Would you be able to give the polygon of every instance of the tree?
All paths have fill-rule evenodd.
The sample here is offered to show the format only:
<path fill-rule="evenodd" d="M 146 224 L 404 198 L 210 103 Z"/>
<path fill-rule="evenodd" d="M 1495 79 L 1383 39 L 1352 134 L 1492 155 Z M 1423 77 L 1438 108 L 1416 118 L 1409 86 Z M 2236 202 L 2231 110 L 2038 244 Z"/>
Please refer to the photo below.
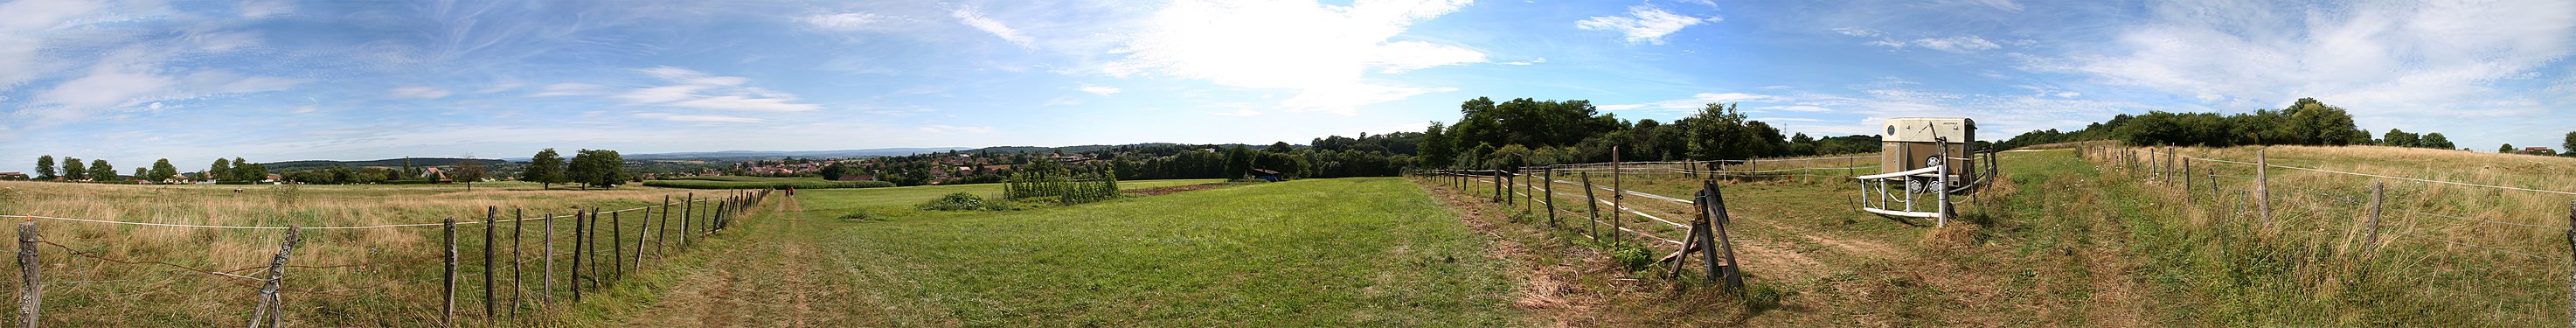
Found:
<path fill-rule="evenodd" d="M 177 169 L 165 157 L 155 162 L 147 173 L 140 176 L 149 181 L 167 181 L 176 177 L 177 173 Z"/>
<path fill-rule="evenodd" d="M 118 176 L 118 172 L 107 162 L 102 159 L 95 159 L 90 162 L 87 177 L 94 181 L 105 182 L 115 180 Z"/>
<path fill-rule="evenodd" d="M 2515 153 L 2515 147 L 2508 143 L 2504 143 L 2499 149 L 2499 153 Z"/>
<path fill-rule="evenodd" d="M 1456 155 L 1456 145 L 1446 132 L 1443 123 L 1434 121 L 1430 123 L 1420 140 L 1417 147 L 1420 151 L 1422 166 L 1438 168 L 1449 166 Z M 2571 142 L 2576 142 L 2576 133 L 2571 133 Z"/>
<path fill-rule="evenodd" d="M 265 180 L 267 172 L 263 166 L 251 164 L 242 158 L 236 157 L 231 160 L 231 170 L 225 174 L 233 179 L 232 181 L 254 183 Z"/>
<path fill-rule="evenodd" d="M 621 155 L 614 150 L 596 150 L 584 149 L 578 151 L 565 170 L 565 174 L 572 182 L 583 184 L 585 189 L 589 187 L 599 187 L 606 188 L 618 185 L 625 181 L 627 175 L 624 169 Z"/>
<path fill-rule="evenodd" d="M 1283 141 L 1279 141 L 1264 148 L 1264 152 L 1275 153 L 1285 154 L 1294 151 L 1293 146 Z"/>
<path fill-rule="evenodd" d="M 2569 132 L 2564 138 L 2561 149 L 2567 150 L 2567 154 L 2576 155 L 2576 132 Z"/>
<path fill-rule="evenodd" d="M 531 158 L 531 162 L 523 170 L 520 177 L 522 181 L 541 182 L 541 189 L 550 188 L 551 183 L 563 183 L 568 181 L 564 173 L 565 167 L 564 159 L 552 148 L 547 148 L 537 153 Z"/>
<path fill-rule="evenodd" d="M 484 178 L 487 173 L 485 165 L 469 157 L 456 163 L 456 169 L 450 174 L 449 178 L 466 183 L 466 190 L 471 191 L 471 184 Z"/>
<path fill-rule="evenodd" d="M 839 162 L 835 161 L 820 169 L 818 172 L 824 180 L 832 180 L 836 181 L 848 173 L 848 168 L 844 166 Z M 977 170 L 981 170 L 983 166 L 977 166 Z"/>
<path fill-rule="evenodd" d="M 65 181 L 78 181 L 87 179 L 88 172 L 85 168 L 85 164 L 76 158 L 69 157 L 65 157 L 62 174 Z"/>
<path fill-rule="evenodd" d="M 215 180 L 219 182 L 234 182 L 233 171 L 229 162 L 225 159 L 217 158 L 206 172 L 203 178 L 208 179 Z"/>
<path fill-rule="evenodd" d="M 55 161 L 53 157 L 49 155 L 42 155 L 37 161 L 36 167 L 39 175 L 36 179 L 45 180 L 51 180 L 58 177 L 55 165 Z"/>
<path fill-rule="evenodd" d="M 2408 133 L 2398 129 L 2391 129 L 2383 135 L 2380 145 L 2400 147 L 2419 147 L 2422 141 L 2420 136 L 2412 133 Z"/>
<path fill-rule="evenodd" d="M 2457 149 L 2456 145 L 2450 141 L 2439 132 L 2424 134 L 2418 145 L 2425 148 L 2432 148 L 2450 150 Z"/>

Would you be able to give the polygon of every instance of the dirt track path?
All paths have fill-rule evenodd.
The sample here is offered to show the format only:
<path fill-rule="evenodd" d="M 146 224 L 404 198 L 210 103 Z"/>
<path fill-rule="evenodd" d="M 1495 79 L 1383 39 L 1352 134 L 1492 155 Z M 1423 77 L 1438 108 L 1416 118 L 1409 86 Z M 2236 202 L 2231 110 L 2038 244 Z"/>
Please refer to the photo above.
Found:
<path fill-rule="evenodd" d="M 739 230 L 726 232 L 754 236 L 745 238 L 730 238 L 726 244 L 703 244 L 699 246 L 722 248 L 708 254 L 726 254 L 713 257 L 678 279 L 678 283 L 645 311 L 621 326 L 654 327 L 844 327 L 870 325 L 853 321 L 847 313 L 818 309 L 875 308 L 869 301 L 852 297 L 847 284 L 826 282 L 840 277 L 825 268 L 839 267 L 815 246 L 819 239 L 803 232 L 808 219 L 802 205 L 794 198 L 780 196 L 768 213 L 746 220 Z"/>

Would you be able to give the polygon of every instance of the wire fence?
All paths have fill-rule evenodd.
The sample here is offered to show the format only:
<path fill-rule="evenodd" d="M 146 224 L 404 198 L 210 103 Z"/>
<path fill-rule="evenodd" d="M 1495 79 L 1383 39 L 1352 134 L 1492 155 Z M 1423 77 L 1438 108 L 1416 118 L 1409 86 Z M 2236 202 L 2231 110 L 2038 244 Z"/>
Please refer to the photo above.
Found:
<path fill-rule="evenodd" d="M 2386 284 L 2405 287 L 2406 301 L 2433 303 L 2480 301 L 2499 303 L 2463 305 L 2491 311 L 2490 317 L 2576 317 L 2576 295 L 2556 291 L 2576 291 L 2576 260 L 2576 196 L 2573 192 L 2491 182 L 2467 182 L 2275 164 L 2264 149 L 2253 152 L 2252 158 L 2220 158 L 2228 152 L 2198 148 L 2087 145 L 2081 155 L 2116 178 L 2136 180 L 2143 190 L 2184 202 L 2184 212 L 2204 211 L 2223 225 L 2248 227 L 2266 247 L 2310 254 L 2296 263 L 2319 268 L 2296 273 L 2322 291 L 2337 282 Z M 2404 272 L 2410 274 L 2385 277 L 2372 276 L 2368 272 Z M 2556 305 L 2535 300 L 2560 299 Z M 2530 288 L 2555 284 L 2561 288 Z"/>
<path fill-rule="evenodd" d="M 154 290 L 140 293 L 201 298 L 228 293 L 243 295 L 253 326 L 282 324 L 293 312 L 318 311 L 316 325 L 339 326 L 409 322 L 413 324 L 454 326 L 471 319 L 485 326 L 545 324 L 566 306 L 580 304 L 586 293 L 596 293 L 679 252 L 684 253 L 700 240 L 714 236 L 745 216 L 755 215 L 770 191 L 732 191 L 704 199 L 693 193 L 653 205 L 614 210 L 584 209 L 565 216 L 548 213 L 530 217 L 521 209 L 484 208 L 482 221 L 447 217 L 443 222 L 349 226 L 257 226 L 163 223 L 32 215 L 0 215 L 18 221 L 20 278 L 13 284 L 21 302 L 20 311 L 8 313 L 10 321 L 77 326 L 118 322 L 98 319 L 130 314 L 84 313 L 118 308 L 98 306 L 96 300 L 142 298 L 131 287 L 92 291 L 47 289 L 97 284 L 143 284 Z M 202 239 L 217 231 L 284 231 L 284 238 L 264 266 L 220 267 L 213 258 L 153 258 L 162 252 L 137 249 L 135 237 L 94 236 L 96 229 L 40 229 L 44 222 L 190 231 L 182 234 Z M 434 234 L 425 246 L 410 238 L 394 238 L 407 243 L 371 244 L 352 236 L 306 236 L 331 231 L 350 233 Z M 367 321 L 348 312 L 352 306 L 417 313 L 376 313 L 408 321 Z M 422 283 L 435 283 L 435 304 L 421 304 Z M 319 296 L 303 306 L 287 306 L 293 295 Z M 395 255 L 425 248 L 437 248 L 430 257 Z M 106 240 L 98 245 L 66 244 L 80 240 Z M 47 298 L 79 301 L 46 306 Z M 365 299 L 357 304 L 329 299 Z M 557 298 L 571 298 L 571 303 L 558 305 Z M 187 281 L 215 277 L 210 283 Z M 303 247 L 318 242 L 328 248 Z"/>

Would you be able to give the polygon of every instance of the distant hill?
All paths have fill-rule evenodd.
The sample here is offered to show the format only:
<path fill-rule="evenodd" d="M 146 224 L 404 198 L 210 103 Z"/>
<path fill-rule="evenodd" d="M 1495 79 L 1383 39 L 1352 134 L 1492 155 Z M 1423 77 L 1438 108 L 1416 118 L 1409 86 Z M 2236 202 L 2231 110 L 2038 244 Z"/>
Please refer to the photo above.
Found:
<path fill-rule="evenodd" d="M 393 167 L 402 167 L 405 159 L 400 158 L 378 160 L 356 161 L 310 160 L 260 163 L 270 170 L 305 170 L 341 166 L 353 169 L 372 166 Z M 462 161 L 479 161 L 488 166 L 498 166 L 509 165 L 505 161 L 497 159 L 428 158 L 410 158 L 411 165 L 418 167 L 441 166 L 450 166 Z"/>
<path fill-rule="evenodd" d="M 740 151 L 688 152 L 645 154 L 621 154 L 622 159 L 633 160 L 711 159 L 770 159 L 790 157 L 807 158 L 852 158 L 908 155 L 970 149 L 963 147 L 938 147 L 936 148 L 893 148 L 805 151 Z M 514 161 L 526 161 L 526 158 L 513 158 Z"/>
<path fill-rule="evenodd" d="M 1093 152 L 1106 150 L 1119 147 L 1146 147 L 1180 145 L 1175 143 L 1140 143 L 1138 144 L 1112 145 L 1088 145 L 1057 147 L 1023 146 L 999 146 L 968 150 L 963 152 L 984 152 L 998 154 L 1036 153 L 1052 153 L 1058 151 L 1069 154 L 1074 153 Z"/>

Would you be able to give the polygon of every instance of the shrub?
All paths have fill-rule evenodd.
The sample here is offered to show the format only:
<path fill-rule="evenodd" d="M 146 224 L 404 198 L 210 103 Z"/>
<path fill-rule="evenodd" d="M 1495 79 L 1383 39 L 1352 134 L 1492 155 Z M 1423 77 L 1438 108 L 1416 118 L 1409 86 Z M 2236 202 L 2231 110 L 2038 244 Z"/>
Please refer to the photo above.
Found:
<path fill-rule="evenodd" d="M 1643 270 L 1649 267 L 1655 260 L 1655 256 L 1652 251 L 1644 247 L 1631 243 L 1620 243 L 1611 246 L 1611 256 L 1615 263 L 1619 264 L 1623 269 L 1632 272 Z"/>
<path fill-rule="evenodd" d="M 965 211 L 986 209 L 988 206 L 982 198 L 970 193 L 960 192 L 946 195 L 939 199 L 922 204 L 918 206 L 922 210 L 945 211 Z"/>
<path fill-rule="evenodd" d="M 859 211 L 843 215 L 838 218 L 848 220 L 868 220 L 873 219 L 873 215 L 865 211 Z"/>

